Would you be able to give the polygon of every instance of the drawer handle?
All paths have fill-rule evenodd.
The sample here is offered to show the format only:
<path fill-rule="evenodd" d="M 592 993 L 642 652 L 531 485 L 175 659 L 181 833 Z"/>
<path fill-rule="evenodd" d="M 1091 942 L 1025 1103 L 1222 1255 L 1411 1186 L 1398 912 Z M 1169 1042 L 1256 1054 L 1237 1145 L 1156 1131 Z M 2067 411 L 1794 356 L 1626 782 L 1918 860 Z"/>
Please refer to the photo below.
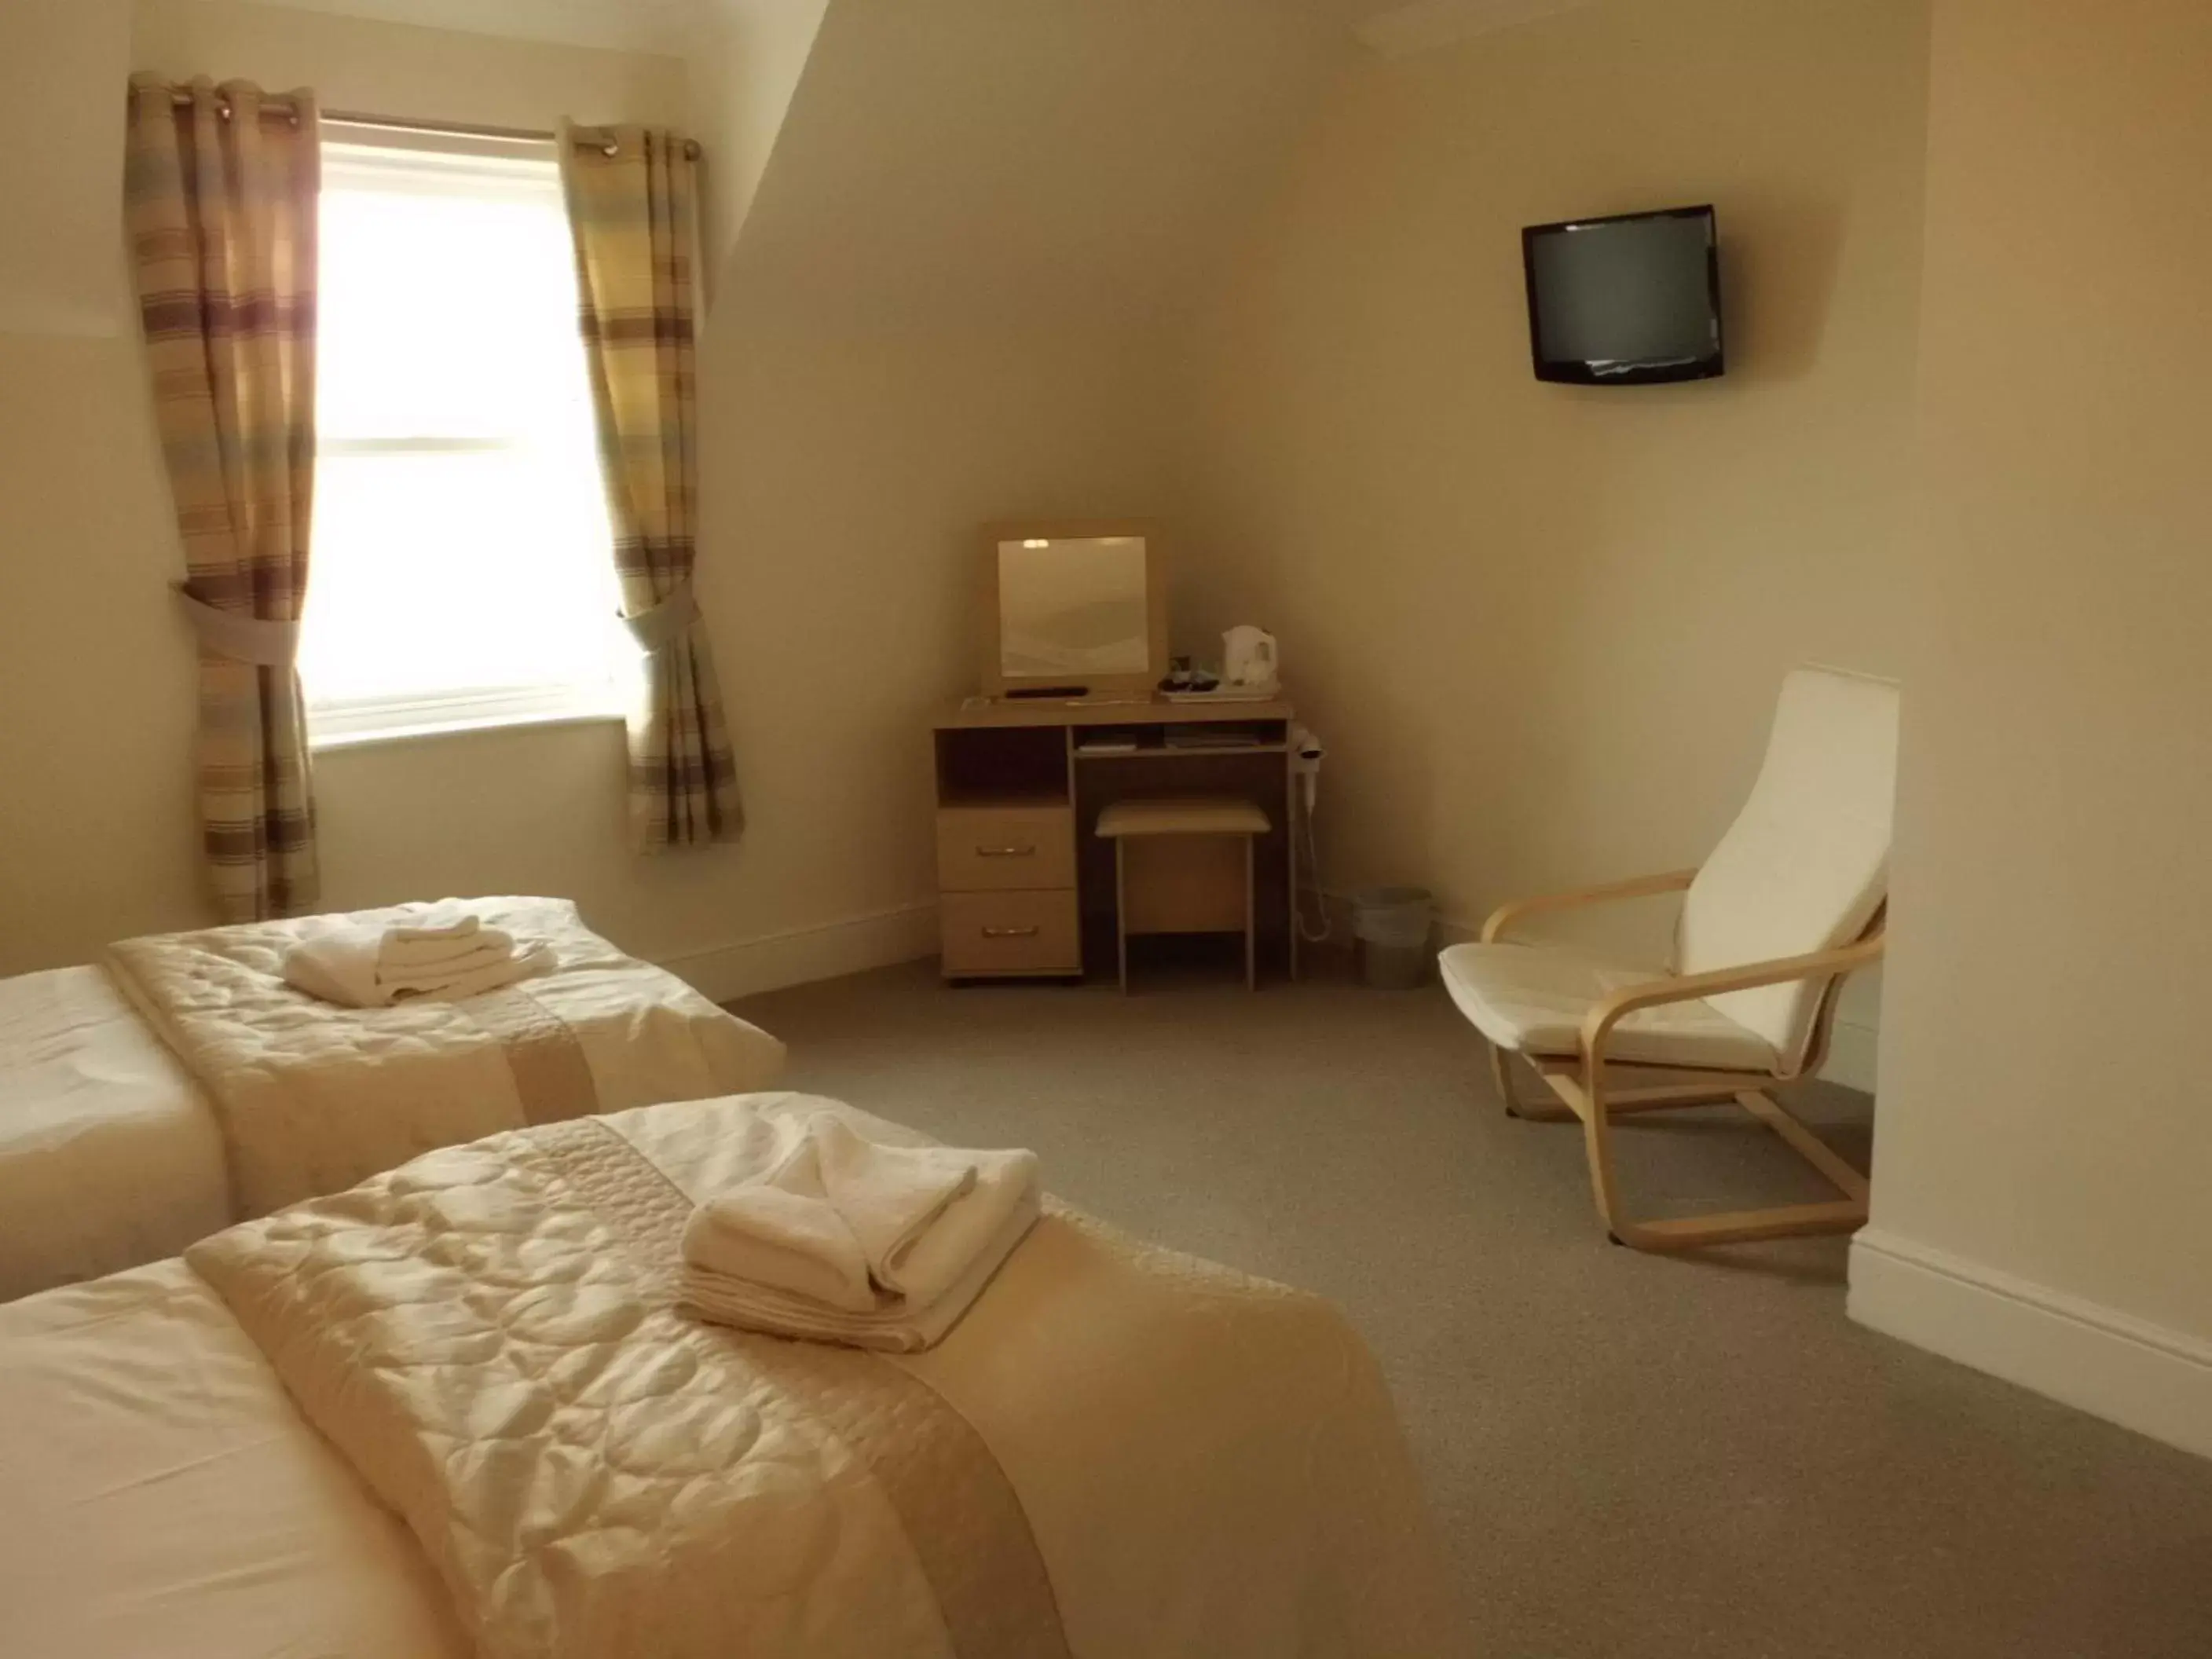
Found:
<path fill-rule="evenodd" d="M 1035 857 L 1037 849 L 1035 844 L 1015 846 L 993 847 L 978 846 L 975 849 L 976 856 L 985 858 Z"/>
<path fill-rule="evenodd" d="M 1037 937 L 1041 928 L 1035 925 L 1016 927 L 985 927 L 981 931 L 984 939 L 1022 939 Z"/>

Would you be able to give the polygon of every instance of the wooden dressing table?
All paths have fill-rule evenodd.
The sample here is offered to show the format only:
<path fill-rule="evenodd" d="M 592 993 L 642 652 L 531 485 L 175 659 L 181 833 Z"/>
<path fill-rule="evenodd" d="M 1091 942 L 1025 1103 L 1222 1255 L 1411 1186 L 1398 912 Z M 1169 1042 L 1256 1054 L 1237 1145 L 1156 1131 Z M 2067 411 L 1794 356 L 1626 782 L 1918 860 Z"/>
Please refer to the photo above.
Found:
<path fill-rule="evenodd" d="M 1263 810 L 1272 827 L 1255 842 L 1255 902 L 1259 967 L 1291 976 L 1297 971 L 1290 705 L 1283 701 L 1177 702 L 1151 694 L 1052 699 L 971 698 L 934 720 L 938 855 L 945 977 L 953 979 L 1009 976 L 1071 978 L 1115 968 L 1115 848 L 1095 835 L 1099 811 L 1119 799 L 1198 795 L 1240 797 Z M 1186 869 L 1164 874 L 1188 884 L 1194 916 L 1203 917 L 1212 907 L 1218 874 L 1200 845 Z M 1184 746 L 1193 736 L 1236 739 L 1235 746 Z M 1244 878 L 1240 860 L 1234 876 L 1241 902 Z"/>

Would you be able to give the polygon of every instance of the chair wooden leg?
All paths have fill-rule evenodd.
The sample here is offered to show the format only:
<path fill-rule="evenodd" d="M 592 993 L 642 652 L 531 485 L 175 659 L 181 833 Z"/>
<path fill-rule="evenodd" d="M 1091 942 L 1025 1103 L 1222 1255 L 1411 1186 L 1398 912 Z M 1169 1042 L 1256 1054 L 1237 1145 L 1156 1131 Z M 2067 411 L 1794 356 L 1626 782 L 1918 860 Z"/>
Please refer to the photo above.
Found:
<path fill-rule="evenodd" d="M 1545 1079 L 1583 1125 L 1594 1202 L 1612 1240 L 1646 1252 L 1668 1253 L 1729 1243 L 1855 1231 L 1867 1221 L 1869 1189 L 1866 1179 L 1762 1090 L 1738 1090 L 1732 1097 L 1792 1148 L 1843 1194 L 1842 1199 L 1650 1222 L 1632 1221 L 1620 1212 L 1612 1141 L 1612 1109 L 1601 1072 L 1586 1067 L 1580 1079 L 1547 1072 Z M 1679 1091 L 1685 1098 L 1645 1103 L 1653 1106 L 1686 1103 L 1694 1086 Z"/>
<path fill-rule="evenodd" d="M 1583 1115 L 1586 1152 L 1595 1205 L 1609 1237 L 1624 1243 L 1631 1242 L 1624 1234 L 1624 1226 L 1632 1232 L 1634 1224 L 1624 1224 L 1616 1217 L 1618 1194 L 1611 1142 L 1611 1125 L 1600 1078 L 1585 1091 L 1589 1109 Z"/>
<path fill-rule="evenodd" d="M 1512 1053 L 1495 1044 L 1486 1044 L 1492 1078 L 1507 1115 L 1530 1121 L 1566 1121 L 1574 1120 L 1575 1113 L 1563 1106 L 1520 1098 L 1513 1083 Z"/>
<path fill-rule="evenodd" d="M 1485 1045 L 1496 1091 L 1506 1114 L 1510 1116 L 1519 1117 L 1507 1051 L 1496 1043 L 1486 1042 Z"/>

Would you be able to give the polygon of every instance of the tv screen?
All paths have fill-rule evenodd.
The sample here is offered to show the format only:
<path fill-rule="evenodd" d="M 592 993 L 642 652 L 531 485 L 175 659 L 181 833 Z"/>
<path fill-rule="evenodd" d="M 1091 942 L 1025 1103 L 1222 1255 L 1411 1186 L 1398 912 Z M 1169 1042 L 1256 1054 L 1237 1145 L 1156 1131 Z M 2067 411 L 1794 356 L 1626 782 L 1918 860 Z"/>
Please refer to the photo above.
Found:
<path fill-rule="evenodd" d="M 1540 380 L 1605 385 L 1666 382 L 1717 377 L 1724 370 L 1715 216 L 1711 205 L 1527 228 L 1522 240 L 1535 374 Z"/>

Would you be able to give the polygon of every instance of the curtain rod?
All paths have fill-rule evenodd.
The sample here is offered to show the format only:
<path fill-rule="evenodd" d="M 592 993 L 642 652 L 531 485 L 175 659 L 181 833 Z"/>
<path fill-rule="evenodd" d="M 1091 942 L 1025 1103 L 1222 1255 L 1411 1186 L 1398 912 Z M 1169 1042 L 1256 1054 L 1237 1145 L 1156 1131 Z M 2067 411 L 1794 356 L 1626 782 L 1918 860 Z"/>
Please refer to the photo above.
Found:
<path fill-rule="evenodd" d="M 554 131 L 449 121 L 440 122 L 331 110 L 322 112 L 321 119 L 326 123 L 452 137 L 472 137 L 526 143 L 553 143 L 557 136 Z M 575 143 L 616 153 L 609 127 L 578 127 L 572 130 Z M 263 113 L 280 115 L 296 123 L 298 111 L 288 97 L 265 98 L 261 106 Z M 187 88 L 172 89 L 172 104 L 181 108 L 193 102 L 193 94 Z M 685 140 L 685 154 L 696 161 L 702 153 L 696 140 Z M 226 98 L 219 106 L 227 119 L 234 108 Z"/>

